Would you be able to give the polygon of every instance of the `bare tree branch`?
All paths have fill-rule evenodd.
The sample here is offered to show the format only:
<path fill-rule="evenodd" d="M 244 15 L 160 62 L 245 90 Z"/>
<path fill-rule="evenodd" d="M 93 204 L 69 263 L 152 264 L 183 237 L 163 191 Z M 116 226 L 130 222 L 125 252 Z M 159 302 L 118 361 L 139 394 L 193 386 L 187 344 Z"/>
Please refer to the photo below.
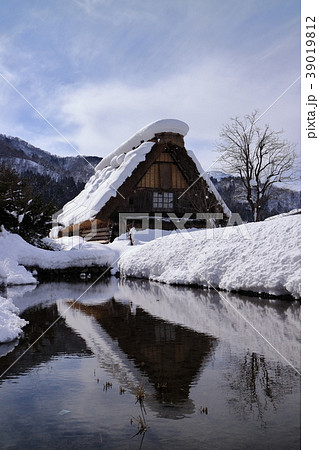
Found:
<path fill-rule="evenodd" d="M 237 117 L 231 119 L 231 123 L 224 126 L 220 134 L 222 141 L 217 148 L 222 154 L 222 159 L 225 170 L 239 176 L 246 190 L 247 198 L 253 214 L 254 220 L 259 221 L 262 207 L 269 198 L 270 194 L 270 187 L 275 183 L 294 181 L 295 179 L 292 174 L 296 156 L 293 146 L 286 141 L 280 139 L 282 132 L 272 131 L 267 124 L 263 128 L 257 127 L 256 123 L 257 111 L 254 111 L 242 120 Z"/>

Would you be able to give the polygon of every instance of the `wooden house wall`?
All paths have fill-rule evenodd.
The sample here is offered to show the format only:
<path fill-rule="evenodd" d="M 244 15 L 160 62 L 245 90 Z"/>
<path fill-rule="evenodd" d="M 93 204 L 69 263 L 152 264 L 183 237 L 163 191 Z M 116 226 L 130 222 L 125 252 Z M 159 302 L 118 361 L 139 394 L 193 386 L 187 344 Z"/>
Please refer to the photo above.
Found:
<path fill-rule="evenodd" d="M 137 188 L 154 188 L 166 190 L 173 189 L 186 189 L 188 186 L 187 182 L 185 178 L 170 154 L 166 152 L 160 154 L 154 163 L 153 163 L 137 185 Z"/>
<path fill-rule="evenodd" d="M 184 190 L 171 189 L 164 192 L 167 193 L 169 192 L 173 194 L 173 200 L 172 207 L 168 208 L 159 207 L 159 208 L 154 207 L 153 202 L 153 196 L 154 192 L 160 192 L 160 190 L 155 188 L 144 188 L 142 189 L 135 189 L 125 200 L 121 206 L 112 214 L 111 218 L 114 220 L 116 216 L 119 212 L 142 212 L 146 213 L 167 212 L 173 212 L 176 214 L 183 214 L 192 210 L 191 204 L 189 202 L 186 195 L 179 199 Z"/>
<path fill-rule="evenodd" d="M 213 198 L 213 202 L 208 211 L 222 212 L 222 208 L 213 195 L 207 189 L 206 183 L 202 180 L 198 180 L 198 173 L 196 165 L 186 152 L 182 136 L 171 133 L 165 133 L 156 136 L 157 142 L 150 153 L 146 155 L 145 161 L 141 162 L 119 189 L 120 195 L 111 198 L 99 212 L 93 222 L 97 231 L 96 235 L 100 240 L 104 234 L 105 241 L 114 238 L 118 232 L 119 213 L 144 213 L 148 215 L 150 220 L 149 227 L 154 228 L 154 215 L 159 212 L 164 218 L 170 212 L 181 218 L 185 213 L 194 212 L 190 219 L 195 219 L 197 212 L 208 212 L 199 205 L 194 205 L 194 200 L 202 198 Z M 170 207 L 156 207 L 154 201 L 154 193 L 162 194 L 169 193 L 173 194 L 173 201 Z M 190 220 L 185 227 L 206 227 L 206 222 L 202 220 L 194 221 Z M 84 222 L 80 225 L 80 234 L 84 236 L 91 230 Z M 163 220 L 163 229 L 175 229 L 174 222 Z M 181 196 L 189 186 L 196 182 L 197 189 L 192 189 L 185 195 Z M 73 226 L 66 228 L 65 232 L 73 233 Z M 225 226 L 227 216 L 219 223 Z"/>

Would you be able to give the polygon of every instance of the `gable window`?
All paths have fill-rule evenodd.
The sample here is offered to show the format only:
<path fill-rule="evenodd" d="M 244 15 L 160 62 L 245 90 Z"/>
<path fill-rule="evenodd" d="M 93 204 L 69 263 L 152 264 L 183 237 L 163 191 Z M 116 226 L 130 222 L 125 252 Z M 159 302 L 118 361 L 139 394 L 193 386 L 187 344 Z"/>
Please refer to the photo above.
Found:
<path fill-rule="evenodd" d="M 165 193 L 154 192 L 153 195 L 153 208 L 156 209 L 173 209 L 173 205 L 174 195 L 173 193 L 163 192 Z"/>

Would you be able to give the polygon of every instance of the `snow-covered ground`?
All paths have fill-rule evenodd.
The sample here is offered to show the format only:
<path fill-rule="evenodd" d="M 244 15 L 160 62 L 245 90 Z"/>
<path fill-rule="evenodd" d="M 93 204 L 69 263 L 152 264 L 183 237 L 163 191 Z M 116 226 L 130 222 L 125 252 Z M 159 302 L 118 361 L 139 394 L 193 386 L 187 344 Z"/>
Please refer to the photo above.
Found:
<path fill-rule="evenodd" d="M 280 217 L 264 222 L 244 224 L 236 227 L 230 227 L 215 229 L 199 230 L 158 239 L 133 250 L 128 254 L 122 253 L 119 262 L 119 269 L 122 276 L 145 278 L 165 283 L 186 285 L 191 284 L 228 290 L 242 290 L 275 295 L 284 295 L 289 294 L 296 298 L 300 298 L 301 292 L 301 214 Z"/>
<path fill-rule="evenodd" d="M 135 246 L 144 244 L 160 236 L 171 234 L 175 235 L 177 232 L 153 230 L 136 231 L 135 229 L 131 229 L 132 239 L 135 245 L 132 247 L 128 235 L 123 235 L 116 239 L 110 244 L 106 245 L 94 242 L 88 242 L 80 236 L 65 237 L 56 239 L 45 238 L 44 242 L 49 245 L 54 251 L 46 250 L 35 247 L 25 241 L 18 235 L 10 233 L 3 229 L 0 232 L 0 285 L 10 286 L 19 285 L 35 284 L 38 282 L 33 274 L 26 270 L 25 266 L 46 269 L 63 269 L 73 267 L 92 267 L 90 266 L 111 267 L 117 272 L 117 261 L 122 253 L 134 250 Z"/>
<path fill-rule="evenodd" d="M 186 285 L 191 284 L 228 290 L 243 290 L 276 295 L 290 295 L 298 299 L 301 295 L 301 238 L 301 216 L 294 211 L 292 215 L 282 215 L 264 222 L 243 224 L 239 226 L 205 230 L 163 231 L 156 230 L 132 231 L 133 247 L 126 235 L 122 236 L 110 244 L 106 245 L 90 243 L 79 237 L 63 238 L 54 241 L 56 251 L 49 251 L 34 247 L 23 240 L 20 236 L 9 233 L 3 229 L 0 233 L 0 284 L 7 286 L 37 284 L 37 279 L 23 266 L 34 266 L 46 269 L 93 266 L 113 267 L 113 274 L 119 270 L 122 276 L 144 278 L 170 284 Z M 10 295 L 8 300 L 0 301 L 0 342 L 5 342 L 16 338 L 25 324 L 17 317 L 18 311 L 10 302 Z"/>
<path fill-rule="evenodd" d="M 0 233 L 0 284 L 13 285 L 36 283 L 37 279 L 23 266 L 35 266 L 45 269 L 60 269 L 72 267 L 101 266 L 105 267 L 110 266 L 115 270 L 119 269 L 122 275 L 146 278 L 172 284 L 195 284 L 208 287 L 212 286 L 228 290 L 246 290 L 277 295 L 290 294 L 296 298 L 300 298 L 300 267 L 301 255 L 300 242 L 301 214 L 280 216 L 263 222 L 245 224 L 235 227 L 213 229 L 174 231 L 147 230 L 139 231 L 132 230 L 134 246 L 131 246 L 127 236 L 122 236 L 110 244 L 106 245 L 95 243 L 90 243 L 79 237 L 61 238 L 54 241 L 46 240 L 54 243 L 56 251 L 50 251 L 34 247 L 23 240 L 20 236 L 9 233 L 3 229 Z"/>
<path fill-rule="evenodd" d="M 62 269 L 72 267 L 78 267 L 103 266 L 108 267 L 112 266 L 115 259 L 115 254 L 110 248 L 100 244 L 85 243 L 85 245 L 81 245 L 77 242 L 72 247 L 72 239 L 68 241 L 69 245 L 68 250 L 53 251 L 37 248 L 26 242 L 18 235 L 10 233 L 3 229 L 0 231 L 0 285 L 12 285 L 37 283 L 37 280 L 26 270 L 24 266 L 46 269 Z"/>
<path fill-rule="evenodd" d="M 20 285 L 37 284 L 37 279 L 23 266 L 35 266 L 44 269 L 61 269 L 71 267 L 89 267 L 95 265 L 108 267 L 112 266 L 116 258 L 116 253 L 109 248 L 100 244 L 93 244 L 82 242 L 73 242 L 72 238 L 56 244 L 60 251 L 51 251 L 37 248 L 26 242 L 18 235 L 10 233 L 3 229 L 0 231 L 0 285 L 8 286 L 15 285 Z M 14 306 L 9 298 L 7 299 L 0 297 L 0 343 L 11 341 L 17 338 L 21 334 L 22 329 L 26 322 L 18 317 L 19 309 Z M 63 245 L 68 250 L 63 250 Z"/>

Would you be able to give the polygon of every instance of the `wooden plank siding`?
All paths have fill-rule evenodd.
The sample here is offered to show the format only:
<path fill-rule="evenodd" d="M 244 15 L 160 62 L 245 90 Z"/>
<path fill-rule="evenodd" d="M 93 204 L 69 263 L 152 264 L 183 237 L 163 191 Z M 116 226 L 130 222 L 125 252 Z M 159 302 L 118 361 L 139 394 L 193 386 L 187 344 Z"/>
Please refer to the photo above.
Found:
<path fill-rule="evenodd" d="M 94 229 L 90 230 L 80 230 L 80 236 L 84 238 L 85 240 L 89 241 L 107 243 L 111 242 L 112 232 L 111 228 L 107 227 L 103 227 L 103 228 Z"/>
<path fill-rule="evenodd" d="M 137 188 L 150 188 L 167 190 L 168 189 L 186 189 L 188 186 L 187 182 L 185 178 L 170 154 L 166 152 L 162 152 L 156 160 L 150 167 L 142 178 L 137 185 Z"/>

